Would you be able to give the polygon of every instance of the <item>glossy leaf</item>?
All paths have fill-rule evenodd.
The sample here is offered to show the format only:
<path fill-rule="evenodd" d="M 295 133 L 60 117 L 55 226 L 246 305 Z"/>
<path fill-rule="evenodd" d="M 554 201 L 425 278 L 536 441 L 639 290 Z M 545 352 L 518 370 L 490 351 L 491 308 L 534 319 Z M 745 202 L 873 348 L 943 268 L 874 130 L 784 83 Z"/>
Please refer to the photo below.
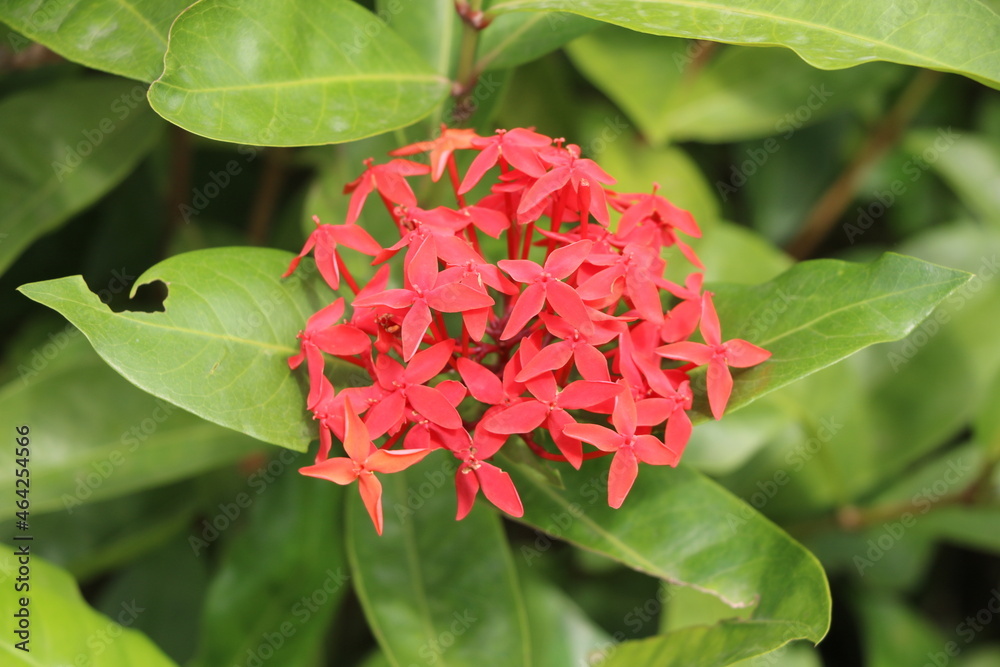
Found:
<path fill-rule="evenodd" d="M 725 338 L 744 338 L 772 352 L 772 357 L 762 365 L 734 374 L 735 382 L 728 409 L 732 411 L 764 394 L 828 366 L 869 345 L 902 338 L 929 314 L 935 306 L 970 278 L 968 274 L 888 252 L 872 264 L 853 264 L 835 260 L 817 260 L 800 263 L 772 281 L 756 286 L 721 285 L 712 287 Z"/>
<path fill-rule="evenodd" d="M 219 248 L 188 253 L 167 259 L 138 277 L 136 286 L 160 280 L 168 286 L 164 312 L 111 312 L 78 276 L 25 285 L 18 289 L 26 296 L 58 311 L 79 328 L 106 362 L 138 387 L 209 420 L 274 444 L 302 451 L 315 436 L 315 425 L 305 411 L 304 379 L 288 371 L 287 358 L 299 351 L 296 338 L 309 316 L 334 299 L 311 261 L 303 264 L 291 278 L 280 279 L 293 255 L 283 251 L 252 248 Z M 347 364 L 330 361 L 330 367 L 343 369 Z"/>
<path fill-rule="evenodd" d="M 219 569 L 208 590 L 201 619 L 201 642 L 192 666 L 211 667 L 249 662 L 250 656 L 273 652 L 277 664 L 312 664 L 320 654 L 331 619 L 348 589 L 349 579 L 343 548 L 343 489 L 298 476 L 297 468 L 310 462 L 307 457 L 284 451 L 277 458 L 284 468 L 268 485 L 263 477 L 244 491 L 247 516 L 242 531 L 226 546 Z"/>
<path fill-rule="evenodd" d="M 996 47 L 1000 33 L 1000 19 L 992 6 L 977 0 L 935 0 L 907 5 L 885 1 L 847 0 L 834 4 L 788 3 L 777 0 L 726 1 L 711 3 L 693 3 L 688 0 L 501 0 L 491 8 L 497 12 L 525 10 L 567 11 L 647 33 L 759 46 L 777 45 L 791 48 L 810 64 L 823 69 L 841 69 L 877 59 L 963 74 L 993 87 L 1000 87 L 1000 51 Z"/>
<path fill-rule="evenodd" d="M 355 588 L 373 633 L 392 665 L 406 665 L 413 663 L 530 665 L 531 642 L 528 636 L 527 616 L 513 562 L 498 516 L 481 501 L 460 523 L 455 521 L 453 466 L 440 464 L 442 453 L 406 472 L 380 476 L 383 486 L 384 534 L 378 537 L 354 487 L 349 490 L 348 551 Z"/>
<path fill-rule="evenodd" d="M 578 546 L 603 554 L 644 573 L 715 595 L 734 609 L 753 607 L 750 619 L 725 621 L 708 627 L 683 628 L 667 635 L 622 643 L 604 665 L 683 664 L 720 665 L 768 652 L 798 637 L 817 642 L 826 634 L 830 618 L 830 597 L 824 573 L 813 556 L 765 518 L 709 480 L 689 468 L 643 467 L 621 511 L 607 507 L 607 460 L 589 462 L 581 471 L 562 470 L 566 491 L 558 491 L 517 467 L 512 471 L 526 510 L 523 523 Z M 520 551 L 529 566 L 546 557 L 545 551 L 526 545 Z"/>
<path fill-rule="evenodd" d="M 11 667 L 36 667 L 40 665 L 87 664 L 96 667 L 129 667 L 140 664 L 149 667 L 174 667 L 175 663 L 167 658 L 144 634 L 128 628 L 145 609 L 144 605 L 133 600 L 123 602 L 115 618 L 109 618 L 93 610 L 83 598 L 74 580 L 66 572 L 36 556 L 30 558 L 30 593 L 24 592 L 29 599 L 30 639 L 26 647 L 30 652 L 17 649 L 14 645 L 20 640 L 12 631 L 0 646 L 4 665 Z M 13 579 L 19 568 L 14 546 L 5 543 L 0 556 L 0 571 L 5 588 L 13 589 Z M 0 613 L 9 620 L 21 609 L 20 596 L 9 590 L 0 599 Z M 30 545 L 30 542 L 15 542 L 14 545 Z"/>
<path fill-rule="evenodd" d="M 107 499 L 187 478 L 237 460 L 259 449 L 260 442 L 206 421 L 136 388 L 111 369 L 91 348 L 77 331 L 69 327 L 52 337 L 51 348 L 36 348 L 37 354 L 21 364 L 22 376 L 0 388 L 0 418 L 7 423 L 23 422 L 45 433 L 45 447 L 37 450 L 32 458 L 32 478 L 37 484 L 32 493 L 32 511 L 41 513 L 64 509 L 72 512 L 86 503 Z M 54 357 L 40 372 L 32 370 L 31 363 L 46 359 L 44 352 Z M 11 477 L 15 462 L 9 464 Z"/>
<path fill-rule="evenodd" d="M 397 0 L 376 0 L 377 14 L 396 34 L 409 44 L 420 57 L 431 66 L 434 71 L 446 77 L 453 76 L 462 29 L 462 23 L 455 8 L 453 0 L 423 0 L 419 2 L 401 2 Z"/>
<path fill-rule="evenodd" d="M 495 17 L 490 24 L 481 34 L 476 57 L 476 66 L 482 70 L 510 68 L 532 61 L 589 32 L 600 26 L 599 22 L 566 12 L 532 12 L 503 14 Z"/>
<path fill-rule="evenodd" d="M 705 43 L 641 34 L 609 25 L 568 45 L 567 51 L 579 70 L 623 109 L 653 144 L 691 140 L 721 142 L 793 133 L 832 114 L 880 99 L 885 87 L 897 80 L 904 69 L 883 64 L 836 72 L 816 71 L 787 49 L 726 47 L 708 57 Z M 768 157 L 778 149 L 769 146 L 762 156 Z M 772 74 L 762 80 L 757 74 L 763 70 Z"/>
<path fill-rule="evenodd" d="M 191 4 L 191 0 L 71 0 L 56 2 L 25 2 L 21 0 L 0 0 L 0 19 L 20 32 L 66 58 L 94 68 L 142 81 L 153 81 L 163 70 L 163 55 L 167 47 L 167 34 L 171 23 L 181 11 Z"/>
<path fill-rule="evenodd" d="M 0 272 L 4 271 L 37 238 L 61 225 L 77 213 L 99 199 L 126 177 L 157 140 L 162 125 L 143 99 L 144 89 L 141 85 L 116 79 L 93 78 L 70 82 L 62 81 L 7 97 L 0 104 L 0 134 L 5 138 L 0 147 L 0 199 L 6 203 L 0 213 Z"/>
<path fill-rule="evenodd" d="M 168 120 L 192 132 L 220 140 L 259 145 L 308 145 L 348 141 L 406 126 L 427 115 L 448 94 L 450 84 L 377 17 L 353 2 L 312 2 L 301 0 L 275 3 L 264 0 L 251 0 L 235 4 L 219 0 L 203 0 L 181 15 L 172 27 L 163 75 L 150 87 L 149 100 L 154 109 Z"/>

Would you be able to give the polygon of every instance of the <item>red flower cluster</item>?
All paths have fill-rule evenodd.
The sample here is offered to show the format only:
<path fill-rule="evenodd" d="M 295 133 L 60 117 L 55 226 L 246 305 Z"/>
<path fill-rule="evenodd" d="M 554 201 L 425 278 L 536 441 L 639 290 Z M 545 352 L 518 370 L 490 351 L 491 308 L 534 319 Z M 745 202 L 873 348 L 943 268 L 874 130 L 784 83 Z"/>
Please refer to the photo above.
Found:
<path fill-rule="evenodd" d="M 733 385 L 729 369 L 761 364 L 771 353 L 740 339 L 723 342 L 711 292 L 702 291 L 701 273 L 692 273 L 683 287 L 664 279 L 663 249 L 676 246 L 687 260 L 701 269 L 699 258 L 677 235 L 701 236 L 693 217 L 656 194 L 623 194 L 607 189 L 615 180 L 573 146 L 520 127 L 482 138 L 470 130 L 443 129 L 440 138 L 393 151 L 394 156 L 430 152 L 430 165 L 397 158 L 378 166 L 367 160 L 365 174 L 344 188 L 351 196 L 346 222 L 336 225 L 319 223 L 285 275 L 290 275 L 303 257 L 312 251 L 322 276 L 336 290 L 343 279 L 355 296 L 347 320 L 342 297 L 312 316 L 299 336 L 302 351 L 288 361 L 293 369 L 306 361 L 310 385 L 307 407 L 319 423 L 320 446 L 315 463 L 300 472 L 344 485 L 358 479 L 361 495 L 378 532 L 382 531 L 381 486 L 375 474 L 403 470 L 436 449 L 448 450 L 460 461 L 456 478 L 459 520 L 468 513 L 480 488 L 489 501 L 512 516 L 523 515 L 522 503 L 509 476 L 489 461 L 515 434 L 544 459 L 566 461 L 578 469 L 585 459 L 613 454 L 608 484 L 608 504 L 619 508 L 637 476 L 638 463 L 676 466 L 691 433 L 692 394 L 689 373 L 698 366 L 707 366 L 707 392 L 714 417 L 722 416 Z M 378 193 L 397 226 L 401 240 L 385 249 L 355 222 L 371 193 Z M 448 172 L 458 206 L 421 209 L 406 177 L 430 174 L 434 181 Z M 323 373 L 325 353 L 362 367 L 371 379 L 370 386 L 335 388 Z M 342 247 L 371 256 L 379 269 L 361 289 L 342 260 Z M 477 203 L 468 203 L 464 197 L 494 168 L 499 179 Z M 402 252 L 402 285 L 390 287 L 390 259 Z M 478 152 L 462 178 L 454 156 L 458 149 Z M 329 457 L 334 438 L 342 442 L 346 457 Z M 664 312 L 662 293 L 671 294 L 673 305 Z M 704 344 L 687 340 L 699 328 Z"/>

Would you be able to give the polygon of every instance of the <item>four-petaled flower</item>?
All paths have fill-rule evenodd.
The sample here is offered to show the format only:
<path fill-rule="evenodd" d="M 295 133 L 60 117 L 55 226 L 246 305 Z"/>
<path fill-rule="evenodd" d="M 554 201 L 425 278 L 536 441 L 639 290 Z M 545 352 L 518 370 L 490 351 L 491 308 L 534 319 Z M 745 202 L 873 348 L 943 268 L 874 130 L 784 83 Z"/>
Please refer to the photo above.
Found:
<path fill-rule="evenodd" d="M 712 414 L 715 419 L 721 419 L 732 390 L 733 380 L 729 368 L 746 368 L 763 362 L 771 356 L 770 352 L 741 339 L 734 339 L 722 343 L 720 324 L 712 299 L 712 292 L 705 292 L 703 296 L 700 331 L 706 343 L 702 344 L 688 341 L 673 343 L 659 347 L 656 353 L 666 358 L 691 362 L 699 366 L 707 365 L 707 391 Z"/>
<path fill-rule="evenodd" d="M 401 471 L 423 459 L 431 450 L 424 449 L 408 450 L 391 450 L 379 449 L 374 445 L 364 422 L 358 417 L 349 401 L 344 401 L 345 423 L 343 445 L 348 457 L 336 457 L 299 469 L 300 474 L 325 479 L 340 485 L 347 485 L 358 479 L 361 497 L 379 535 L 383 532 L 383 516 L 381 498 L 382 488 L 374 472 L 389 473 Z"/>

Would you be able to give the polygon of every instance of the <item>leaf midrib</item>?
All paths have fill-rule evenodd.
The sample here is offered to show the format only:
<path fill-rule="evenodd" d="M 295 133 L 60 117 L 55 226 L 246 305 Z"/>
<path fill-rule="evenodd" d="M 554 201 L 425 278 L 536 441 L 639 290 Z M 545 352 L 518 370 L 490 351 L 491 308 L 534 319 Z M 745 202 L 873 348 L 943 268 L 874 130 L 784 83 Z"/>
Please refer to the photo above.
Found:
<path fill-rule="evenodd" d="M 288 88 L 317 85 L 334 85 L 340 83 L 391 81 L 415 82 L 421 81 L 445 84 L 447 80 L 442 76 L 434 74 L 415 74 L 411 75 L 393 74 L 367 74 L 363 75 L 343 75 L 307 78 L 292 80 L 270 82 L 255 84 L 247 84 L 228 86 L 189 88 L 159 80 L 154 85 L 190 93 L 208 93 L 238 91 L 263 90 L 278 88 Z"/>

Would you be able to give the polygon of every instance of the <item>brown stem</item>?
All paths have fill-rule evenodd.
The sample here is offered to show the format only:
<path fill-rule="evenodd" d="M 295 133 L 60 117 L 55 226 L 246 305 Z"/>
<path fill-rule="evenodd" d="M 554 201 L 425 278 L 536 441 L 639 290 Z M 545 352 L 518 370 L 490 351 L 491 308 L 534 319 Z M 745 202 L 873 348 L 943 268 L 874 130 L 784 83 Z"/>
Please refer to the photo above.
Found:
<path fill-rule="evenodd" d="M 193 154 L 191 136 L 188 132 L 177 126 L 169 125 L 170 138 L 170 166 L 167 196 L 167 217 L 166 224 L 161 241 L 161 256 L 165 256 L 168 247 L 174 235 L 185 220 L 182 209 L 186 205 L 190 206 L 192 192 L 191 179 Z"/>
<path fill-rule="evenodd" d="M 286 173 L 286 168 L 289 148 L 274 147 L 266 149 L 263 168 L 256 194 L 251 209 L 247 235 L 249 243 L 253 245 L 262 245 L 266 242 Z"/>
<path fill-rule="evenodd" d="M 787 251 L 794 257 L 801 260 L 810 257 L 851 203 L 859 184 L 870 168 L 878 162 L 899 139 L 906 127 L 920 108 L 941 77 L 940 71 L 920 70 L 906 87 L 895 104 L 871 130 L 859 150 L 837 179 L 833 182 L 807 215 L 799 232 L 786 247 Z"/>

